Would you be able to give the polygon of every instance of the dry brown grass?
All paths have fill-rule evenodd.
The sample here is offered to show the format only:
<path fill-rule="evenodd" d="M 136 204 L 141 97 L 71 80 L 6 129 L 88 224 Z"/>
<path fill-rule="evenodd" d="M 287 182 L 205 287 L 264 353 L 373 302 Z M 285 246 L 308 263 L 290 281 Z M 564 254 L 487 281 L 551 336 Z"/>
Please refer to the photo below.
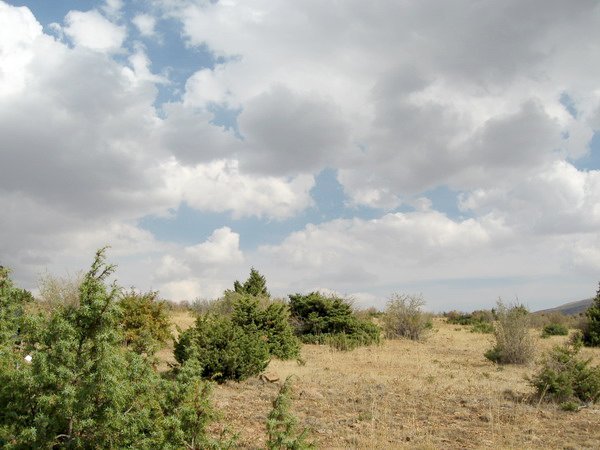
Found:
<path fill-rule="evenodd" d="M 311 430 L 313 439 L 319 448 L 349 448 L 380 449 L 403 448 L 503 448 L 514 449 L 537 448 L 600 448 L 600 405 L 595 405 L 575 413 L 564 412 L 552 405 L 538 405 L 527 400 L 532 391 L 524 377 L 534 373 L 536 367 L 510 366 L 499 367 L 483 358 L 483 352 L 491 347 L 490 336 L 470 333 L 467 328 L 458 327 L 437 319 L 434 323 L 434 331 L 425 342 L 418 343 L 406 340 L 386 341 L 382 346 L 362 348 L 347 353 L 332 351 L 329 347 L 304 345 L 301 356 L 307 363 L 272 361 L 267 371 L 279 377 L 279 383 L 264 382 L 254 378 L 241 383 L 228 383 L 216 387 L 213 397 L 214 404 L 223 412 L 223 423 L 239 433 L 238 445 L 242 448 L 265 448 L 265 420 L 279 386 L 288 375 L 295 375 L 293 406 L 301 425 Z M 536 342 L 542 351 L 562 342 L 564 338 L 539 339 L 535 331 Z M 600 349 L 584 349 L 583 355 L 592 357 L 600 364 Z M 181 325 L 190 325 L 194 320 L 182 316 L 175 319 Z"/>

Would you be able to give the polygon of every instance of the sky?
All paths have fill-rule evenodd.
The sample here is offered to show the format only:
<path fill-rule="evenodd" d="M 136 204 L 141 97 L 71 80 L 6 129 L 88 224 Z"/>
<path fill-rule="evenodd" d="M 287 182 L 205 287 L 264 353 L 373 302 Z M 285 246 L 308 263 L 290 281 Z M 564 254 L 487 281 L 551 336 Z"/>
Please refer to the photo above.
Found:
<path fill-rule="evenodd" d="M 500 298 L 539 309 L 594 296 L 600 279 L 600 0 L 509 0 L 498 2 L 475 0 L 280 1 L 252 0 L 72 0 L 0 1 L 0 264 L 10 267 L 16 283 L 35 291 L 42 275 L 71 277 L 90 266 L 95 250 L 109 244 L 108 260 L 118 265 L 116 277 L 121 286 L 158 290 L 163 298 L 175 301 L 216 298 L 255 268 L 265 275 L 272 296 L 320 291 L 352 297 L 357 305 L 382 307 L 393 293 L 422 294 L 430 311 L 488 309 Z"/>

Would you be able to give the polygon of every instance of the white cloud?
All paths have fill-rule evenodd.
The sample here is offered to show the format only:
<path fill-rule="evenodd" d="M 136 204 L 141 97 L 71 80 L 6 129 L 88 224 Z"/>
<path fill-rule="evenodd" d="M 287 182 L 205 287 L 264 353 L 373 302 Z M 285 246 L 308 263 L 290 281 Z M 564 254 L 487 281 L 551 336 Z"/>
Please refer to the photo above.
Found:
<path fill-rule="evenodd" d="M 64 33 L 78 46 L 101 52 L 119 52 L 127 35 L 126 27 L 114 24 L 103 16 L 97 10 L 92 10 L 85 12 L 72 10 L 65 16 L 65 22 Z"/>
<path fill-rule="evenodd" d="M 176 301 L 183 300 L 192 300 L 198 297 L 215 298 L 221 295 L 224 290 L 231 287 L 236 273 L 238 273 L 244 262 L 244 256 L 239 247 L 239 234 L 234 232 L 229 227 L 223 227 L 215 230 L 204 242 L 194 245 L 172 249 L 169 254 L 163 257 L 160 265 L 155 272 L 156 279 L 161 283 L 161 289 L 167 297 Z"/>
<path fill-rule="evenodd" d="M 455 221 L 435 211 L 388 214 L 373 220 L 337 220 L 317 225 L 310 225 L 286 238 L 281 244 L 261 247 L 256 254 L 246 255 L 267 273 L 271 291 L 277 295 L 325 288 L 347 294 L 362 292 L 361 297 L 382 308 L 391 292 L 423 292 L 430 309 L 437 310 L 460 308 L 492 307 L 499 295 L 510 301 L 517 296 L 534 308 L 585 297 L 590 288 L 585 282 L 597 259 L 593 252 L 572 251 L 572 247 L 586 248 L 578 236 L 524 236 L 515 232 L 499 219 L 489 216 L 478 219 Z"/>
<path fill-rule="evenodd" d="M 491 214 L 502 219 L 507 225 L 526 234 L 570 234 L 582 232 L 593 232 L 600 229 L 600 171 L 579 171 L 569 163 L 559 161 L 542 168 L 536 173 L 515 182 L 499 182 L 492 188 L 475 190 L 462 198 L 461 206 L 465 211 L 472 210 L 479 214 Z"/>
<path fill-rule="evenodd" d="M 121 15 L 121 11 L 124 6 L 124 0 L 105 0 L 104 5 L 101 6 L 102 11 L 103 11 L 110 17 L 118 17 Z"/>
<path fill-rule="evenodd" d="M 31 61 L 33 57 L 30 47 L 34 41 L 42 36 L 42 27 L 35 19 L 30 10 L 24 7 L 15 8 L 0 1 L 0 97 L 17 94 L 26 86 L 26 67 Z"/>
<path fill-rule="evenodd" d="M 86 267 L 95 248 L 108 244 L 113 244 L 112 254 L 120 261 L 128 254 L 136 260 L 131 269 L 123 268 L 127 283 L 141 285 L 148 282 L 143 274 L 155 271 L 146 265 L 161 259 L 154 254 L 165 251 L 165 244 L 156 242 L 150 234 L 136 226 L 138 220 L 147 215 L 164 216 L 183 201 L 199 209 L 231 213 L 237 216 L 258 216 L 268 218 L 288 218 L 312 203 L 309 192 L 314 182 L 313 176 L 283 177 L 252 177 L 241 171 L 233 158 L 238 140 L 223 129 L 209 124 L 210 117 L 177 103 L 165 108 L 163 117 L 159 116 L 153 104 L 157 93 L 156 84 L 167 80 L 149 71 L 149 59 L 142 48 L 134 49 L 126 65 L 116 62 L 100 52 L 91 52 L 79 45 L 72 48 L 43 33 L 42 29 L 28 9 L 11 7 L 0 1 L 1 33 L 8 33 L 7 38 L 0 40 L 0 66 L 12 69 L 0 72 L 0 132 L 2 136 L 0 175 L 0 204 L 2 208 L 0 246 L 3 264 L 13 267 L 21 280 L 31 287 L 37 274 L 47 268 Z M 146 253 L 152 256 L 147 260 L 139 259 Z"/>
<path fill-rule="evenodd" d="M 177 4 L 163 2 L 172 15 L 180 19 L 191 45 L 205 45 L 217 54 L 232 58 L 212 71 L 203 70 L 191 79 L 189 100 L 198 104 L 227 102 L 243 109 L 239 122 L 248 150 L 240 156 L 241 165 L 269 173 L 315 170 L 331 163 L 340 168 L 340 180 L 355 203 L 378 207 L 394 207 L 405 197 L 446 183 L 459 190 L 470 190 L 499 177 L 515 179 L 526 176 L 552 160 L 583 155 L 593 133 L 592 118 L 599 105 L 597 80 L 600 75 L 598 32 L 595 23 L 600 10 L 592 1 L 568 8 L 561 2 L 509 2 L 503 5 L 465 0 L 449 6 L 430 1 L 406 3 L 384 2 L 376 8 L 356 1 L 319 6 L 295 2 L 267 3 L 257 0 L 209 3 L 192 1 Z M 565 91 L 572 97 L 580 114 L 574 120 L 559 101 Z M 306 105 L 320 105 L 313 111 Z"/>
<path fill-rule="evenodd" d="M 314 184 L 314 177 L 307 175 L 300 175 L 288 180 L 277 177 L 256 177 L 243 174 L 239 169 L 237 161 L 233 160 L 222 160 L 205 164 L 201 164 L 191 168 L 181 168 L 177 175 L 184 188 L 183 199 L 191 206 L 200 210 L 223 212 L 231 211 L 235 218 L 251 216 L 284 219 L 292 216 L 312 205 L 310 190 Z"/>
<path fill-rule="evenodd" d="M 188 258 L 195 262 L 202 264 L 224 264 L 242 262 L 243 256 L 239 248 L 239 234 L 235 233 L 228 227 L 224 227 L 214 231 L 205 242 L 186 248 L 185 251 Z"/>
<path fill-rule="evenodd" d="M 155 34 L 156 18 L 151 15 L 142 13 L 137 15 L 132 19 L 132 23 L 136 26 L 139 32 L 142 36 L 149 37 L 154 36 Z"/>

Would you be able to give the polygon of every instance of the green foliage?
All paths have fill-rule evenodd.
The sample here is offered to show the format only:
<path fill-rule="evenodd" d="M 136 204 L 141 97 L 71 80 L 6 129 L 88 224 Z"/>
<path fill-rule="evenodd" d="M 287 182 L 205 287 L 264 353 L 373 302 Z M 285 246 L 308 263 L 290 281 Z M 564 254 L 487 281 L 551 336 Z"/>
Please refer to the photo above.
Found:
<path fill-rule="evenodd" d="M 221 435 L 219 440 L 208 435 L 207 427 L 219 417 L 209 401 L 212 389 L 212 385 L 203 380 L 200 375 L 201 368 L 197 359 L 190 359 L 177 370 L 174 377 L 163 380 L 160 388 L 163 393 L 162 404 L 164 436 L 167 446 L 162 448 L 184 448 L 193 450 L 210 449 L 225 449 L 232 448 L 234 444 L 234 438 Z"/>
<path fill-rule="evenodd" d="M 487 359 L 502 364 L 522 364 L 529 363 L 533 358 L 535 351 L 534 341 L 529 333 L 529 314 L 526 308 L 521 305 L 514 305 L 507 307 L 499 299 L 496 311 L 497 320 L 494 328 L 495 346 L 484 354 Z"/>
<path fill-rule="evenodd" d="M 158 299 L 158 292 L 137 293 L 133 289 L 124 294 L 119 302 L 122 314 L 121 323 L 125 344 L 138 354 L 145 354 L 150 356 L 172 339 L 171 324 L 169 317 L 169 307 L 167 303 Z"/>
<path fill-rule="evenodd" d="M 592 306 L 586 311 L 587 322 L 583 331 L 583 341 L 586 346 L 600 346 L 600 283 L 599 288 L 594 299 Z"/>
<path fill-rule="evenodd" d="M 271 355 L 283 360 L 294 359 L 299 356 L 300 348 L 300 343 L 294 333 L 289 321 L 290 314 L 288 306 L 284 303 L 267 301 L 267 307 L 261 306 L 259 298 L 246 294 L 239 296 L 233 307 L 232 319 L 233 323 L 241 327 L 248 332 L 253 333 L 257 333 L 264 337 Z"/>
<path fill-rule="evenodd" d="M 568 329 L 565 325 L 558 323 L 551 323 L 545 326 L 544 326 L 541 337 L 544 338 L 551 336 L 564 336 L 568 335 Z"/>
<path fill-rule="evenodd" d="M 61 446 L 69 448 L 82 448 L 92 442 L 100 446 L 112 447 L 114 441 L 127 441 L 130 433 L 135 434 L 135 424 L 127 421 L 136 414 L 123 415 L 124 409 L 119 406 L 131 402 L 144 393 L 136 391 L 140 384 L 126 382 L 129 369 L 136 371 L 140 369 L 135 358 L 130 359 L 120 348 L 120 341 L 117 330 L 116 286 L 107 291 L 103 281 L 111 274 L 113 267 L 104 264 L 103 252 L 99 251 L 91 268 L 80 287 L 80 307 L 65 306 L 53 313 L 39 334 L 39 342 L 30 343 L 33 358 L 32 365 L 21 365 L 19 352 L 13 352 L 11 360 L 2 372 L 2 402 L 11 413 L 4 415 L 0 421 L 5 426 L 3 440 L 10 444 L 15 443 L 17 447 L 28 446 L 39 448 L 51 446 Z M 12 392 L 19 392 L 18 396 L 12 398 Z"/>
<path fill-rule="evenodd" d="M 21 339 L 20 335 L 22 331 L 23 322 L 26 305 L 34 300 L 30 292 L 19 288 L 15 287 L 9 276 L 10 272 L 7 268 L 0 266 L 0 346 L 7 345 L 12 345 Z"/>
<path fill-rule="evenodd" d="M 241 294 L 248 294 L 252 296 L 262 296 L 269 297 L 266 285 L 266 278 L 260 274 L 257 270 L 252 267 L 250 273 L 249 278 L 243 284 L 238 281 L 234 281 L 234 291 Z"/>
<path fill-rule="evenodd" d="M 579 345 L 556 346 L 549 352 L 537 374 L 529 381 L 536 390 L 537 395 L 540 400 L 554 401 L 560 403 L 565 410 L 574 410 L 573 405 L 578 407 L 583 403 L 596 403 L 600 398 L 600 366 L 590 366 L 591 359 L 585 360 L 578 357 Z"/>
<path fill-rule="evenodd" d="M 432 327 L 431 317 L 422 311 L 425 301 L 421 295 L 410 295 L 394 293 L 386 305 L 385 313 L 383 319 L 385 333 L 387 338 L 407 338 L 413 340 L 418 340 L 422 338 L 426 330 Z"/>
<path fill-rule="evenodd" d="M 269 348 L 265 339 L 257 331 L 250 331 L 234 323 L 230 318 L 208 314 L 197 318 L 195 326 L 183 332 L 175 346 L 174 354 L 177 361 L 182 364 L 189 360 L 194 359 L 198 361 L 201 377 L 219 382 L 230 380 L 240 381 L 257 374 L 265 369 L 269 361 Z"/>
<path fill-rule="evenodd" d="M 20 345 L 0 347 L 0 447 L 9 449 L 42 448 L 82 449 L 87 448 L 206 448 L 205 424 L 213 417 L 207 404 L 208 394 L 201 384 L 184 370 L 176 381 L 164 380 L 154 371 L 149 361 L 122 345 L 123 337 L 119 323 L 120 313 L 117 301 L 119 291 L 115 284 L 108 288 L 105 283 L 114 268 L 104 262 L 104 249 L 98 251 L 91 268 L 84 278 L 79 289 L 79 302 L 59 305 L 47 315 L 26 323 L 33 328 Z M 28 353 L 34 357 L 29 365 L 23 358 Z M 199 445 L 188 445 L 192 437 Z M 187 374 L 189 378 L 187 385 L 182 379 Z"/>
<path fill-rule="evenodd" d="M 465 313 L 457 311 L 451 311 L 445 314 L 446 319 L 449 324 L 461 325 L 466 326 L 472 326 L 477 325 L 483 323 L 492 323 L 495 319 L 494 313 L 489 310 L 477 310 L 470 313 Z"/>
<path fill-rule="evenodd" d="M 372 322 L 358 319 L 354 314 L 351 305 L 346 301 L 337 297 L 327 297 L 316 291 L 306 295 L 297 294 L 289 296 L 290 304 L 291 318 L 296 327 L 296 333 L 303 342 L 315 344 L 332 344 L 336 348 L 346 347 L 346 349 L 352 349 L 358 346 L 369 345 L 380 342 L 380 328 Z M 344 340 L 343 346 L 335 344 Z"/>
<path fill-rule="evenodd" d="M 277 396 L 273 402 L 273 407 L 267 418 L 266 426 L 268 435 L 267 448 L 270 450 L 299 450 L 315 448 L 314 444 L 306 442 L 307 429 L 300 433 L 297 432 L 297 419 L 291 412 L 291 402 L 290 398 L 292 386 L 291 385 L 291 377 L 288 377 L 281 388 Z"/>

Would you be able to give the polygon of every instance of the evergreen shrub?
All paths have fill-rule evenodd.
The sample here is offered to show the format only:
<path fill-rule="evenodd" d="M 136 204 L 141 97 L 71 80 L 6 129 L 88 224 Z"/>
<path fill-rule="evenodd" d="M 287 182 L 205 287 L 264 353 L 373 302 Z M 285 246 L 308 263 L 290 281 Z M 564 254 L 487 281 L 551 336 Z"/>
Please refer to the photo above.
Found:
<path fill-rule="evenodd" d="M 367 320 L 359 320 L 353 312 L 352 307 L 346 300 L 334 296 L 328 297 L 318 292 L 313 292 L 307 295 L 295 294 L 289 296 L 290 302 L 291 319 L 295 326 L 296 332 L 302 342 L 312 344 L 331 344 L 334 348 L 350 350 L 359 346 L 369 345 L 379 343 L 381 331 L 377 325 Z"/>
<path fill-rule="evenodd" d="M 579 406 L 583 403 L 596 403 L 600 398 L 600 366 L 590 366 L 591 359 L 581 359 L 578 355 L 581 346 L 577 344 L 572 345 L 558 346 L 554 348 L 547 354 L 539 372 L 529 381 L 536 390 L 537 397 L 541 400 L 554 401 L 560 404 L 566 410 L 574 410 L 573 405 Z"/>
<path fill-rule="evenodd" d="M 269 346 L 263 336 L 255 331 L 251 331 L 240 326 L 227 317 L 208 314 L 197 318 L 195 325 L 182 333 L 175 345 L 174 354 L 177 361 L 181 364 L 192 359 L 197 360 L 201 377 L 219 382 L 230 380 L 240 381 L 264 371 L 270 359 Z"/>
<path fill-rule="evenodd" d="M 600 345 L 600 283 L 599 287 L 591 307 L 586 312 L 586 317 L 587 319 L 583 331 L 583 345 L 596 347 Z"/>

